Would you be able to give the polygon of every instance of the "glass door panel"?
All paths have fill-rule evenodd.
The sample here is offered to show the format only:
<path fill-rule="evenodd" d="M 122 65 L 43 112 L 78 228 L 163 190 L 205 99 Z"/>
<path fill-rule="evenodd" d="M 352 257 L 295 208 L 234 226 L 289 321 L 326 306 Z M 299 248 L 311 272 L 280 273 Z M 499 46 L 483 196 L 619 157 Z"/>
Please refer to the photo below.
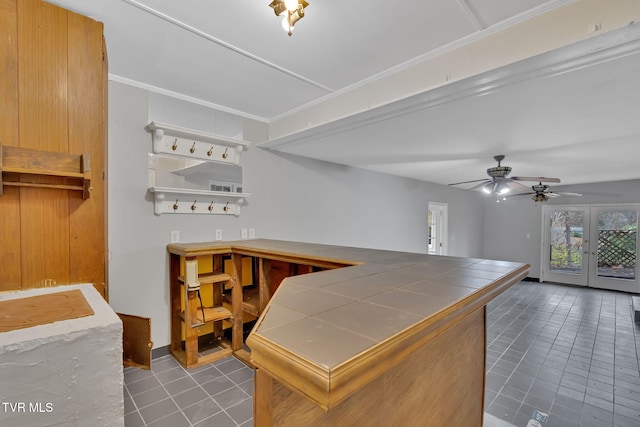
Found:
<path fill-rule="evenodd" d="M 637 254 L 639 245 L 638 225 L 640 210 L 640 204 L 624 204 L 626 205 L 572 206 L 543 206 L 543 219 L 544 217 L 541 280 L 629 292 L 640 293 L 638 274 Z"/>
<path fill-rule="evenodd" d="M 588 242 L 589 210 L 584 207 L 564 207 L 557 209 L 551 206 L 545 206 L 544 215 L 546 227 L 546 236 L 543 236 L 543 280 L 587 286 L 588 276 Z"/>
<path fill-rule="evenodd" d="M 632 292 L 640 292 L 637 277 L 638 220 L 638 216 L 640 205 L 626 205 L 613 207 L 592 207 L 592 240 L 597 243 L 589 255 L 593 258 L 589 286 Z"/>

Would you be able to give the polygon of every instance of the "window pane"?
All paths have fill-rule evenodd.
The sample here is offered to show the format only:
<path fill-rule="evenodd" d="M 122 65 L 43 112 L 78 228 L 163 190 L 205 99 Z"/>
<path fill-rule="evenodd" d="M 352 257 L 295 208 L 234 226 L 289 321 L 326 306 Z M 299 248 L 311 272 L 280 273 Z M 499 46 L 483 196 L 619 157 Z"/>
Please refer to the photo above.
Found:
<path fill-rule="evenodd" d="M 636 249 L 638 221 L 637 211 L 612 210 L 600 212 L 598 218 L 597 275 L 601 277 L 609 277 L 622 279 L 635 280 L 636 274 Z"/>
<path fill-rule="evenodd" d="M 583 234 L 584 218 L 583 211 L 556 211 L 552 212 L 550 222 L 550 257 L 549 261 L 550 271 L 555 273 L 582 274 L 582 256 Z"/>

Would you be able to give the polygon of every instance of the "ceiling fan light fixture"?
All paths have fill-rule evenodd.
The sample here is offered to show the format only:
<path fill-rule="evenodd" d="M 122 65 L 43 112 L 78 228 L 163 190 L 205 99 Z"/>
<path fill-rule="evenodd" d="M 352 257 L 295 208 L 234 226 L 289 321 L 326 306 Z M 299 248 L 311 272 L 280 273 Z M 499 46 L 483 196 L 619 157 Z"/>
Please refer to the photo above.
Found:
<path fill-rule="evenodd" d="M 506 186 L 502 186 L 504 187 L 498 189 L 497 192 L 497 194 L 501 195 L 505 195 L 505 194 L 509 193 L 510 189 Z"/>
<path fill-rule="evenodd" d="M 539 202 L 542 203 L 546 202 L 549 198 L 548 196 L 543 193 L 536 193 L 532 198 L 533 201 L 537 203 Z"/>
<path fill-rule="evenodd" d="M 448 185 L 455 185 L 481 182 L 473 186 L 471 190 L 480 190 L 487 194 L 492 194 L 496 196 L 496 201 L 505 200 L 509 197 L 535 194 L 532 198 L 535 202 L 546 202 L 550 197 L 554 197 L 561 194 L 570 194 L 568 193 L 554 193 L 549 191 L 549 186 L 542 182 L 560 182 L 560 178 L 531 177 L 527 176 L 509 177 L 511 171 L 511 167 L 502 165 L 501 162 L 505 159 L 505 155 L 495 155 L 494 160 L 498 162 L 497 166 L 489 168 L 486 171 L 491 179 L 484 179 L 458 182 Z M 531 187 L 534 192 L 521 193 L 520 187 L 525 188 L 527 187 L 519 182 L 522 181 L 538 181 L 538 184 Z M 515 194 L 510 194 L 511 190 L 515 190 Z"/>
<path fill-rule="evenodd" d="M 487 194 L 494 194 L 500 196 L 507 194 L 510 190 L 507 184 L 503 182 L 490 182 L 481 187 L 482 191 Z"/>
<path fill-rule="evenodd" d="M 501 166 L 501 162 L 506 157 L 503 155 L 497 155 L 493 158 L 498 162 L 498 166 L 486 169 L 488 175 L 494 178 L 506 178 L 511 172 L 512 168 L 508 166 Z"/>
<path fill-rule="evenodd" d="M 540 183 L 531 187 L 534 192 L 538 193 L 542 193 L 548 190 L 550 186 L 546 185 L 545 185 L 540 182 Z"/>
<path fill-rule="evenodd" d="M 492 177 L 496 177 L 503 178 L 507 177 L 510 173 L 512 169 L 511 167 L 505 166 L 497 166 L 499 167 L 495 167 L 489 168 L 487 170 L 487 174 Z"/>

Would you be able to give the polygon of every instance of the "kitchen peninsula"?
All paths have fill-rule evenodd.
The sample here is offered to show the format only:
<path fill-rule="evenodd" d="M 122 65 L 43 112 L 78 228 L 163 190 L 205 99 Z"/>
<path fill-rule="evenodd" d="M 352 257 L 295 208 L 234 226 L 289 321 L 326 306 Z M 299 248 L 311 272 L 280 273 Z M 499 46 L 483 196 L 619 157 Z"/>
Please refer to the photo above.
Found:
<path fill-rule="evenodd" d="M 246 297 L 242 297 L 242 286 L 237 287 L 241 256 L 257 259 L 260 294 L 256 298 L 260 316 L 246 342 L 251 351 L 250 362 L 256 369 L 254 403 L 255 426 L 369 425 L 482 425 L 484 392 L 485 346 L 485 306 L 491 299 L 527 276 L 529 265 L 510 262 L 411 253 L 259 239 L 245 241 L 181 244 L 169 244 L 172 317 L 176 315 L 175 295 L 180 296 L 180 258 L 225 254 L 231 257 L 232 309 L 234 331 L 236 335 Z M 306 268 L 296 270 L 298 275 L 284 279 L 275 293 L 270 295 L 270 262 L 285 262 Z M 181 335 L 172 320 L 172 352 L 181 353 Z M 235 339 L 230 351 L 244 359 L 242 343 Z"/>

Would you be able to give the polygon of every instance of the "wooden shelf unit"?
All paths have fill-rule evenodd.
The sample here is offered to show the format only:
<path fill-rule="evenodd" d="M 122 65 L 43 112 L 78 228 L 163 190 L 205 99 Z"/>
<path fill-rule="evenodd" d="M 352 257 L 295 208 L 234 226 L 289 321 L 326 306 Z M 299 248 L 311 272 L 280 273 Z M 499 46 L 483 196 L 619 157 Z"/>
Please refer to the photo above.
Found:
<path fill-rule="evenodd" d="M 83 199 L 90 198 L 91 186 L 90 158 L 88 153 L 79 155 L 39 150 L 12 146 L 0 145 L 0 195 L 3 195 L 3 186 L 34 187 L 64 189 L 81 191 Z"/>
<path fill-rule="evenodd" d="M 198 274 L 198 281 L 202 284 L 209 284 L 227 282 L 231 281 L 232 277 L 227 274 L 219 272 L 211 272 L 209 273 L 204 273 Z M 182 276 L 178 276 L 178 280 L 184 284 L 185 277 L 181 275 Z"/>
<path fill-rule="evenodd" d="M 195 313 L 191 315 L 192 316 L 187 316 L 185 312 L 181 312 L 181 317 L 185 322 L 188 317 L 191 317 L 191 327 L 196 327 L 201 326 L 208 322 L 213 322 L 230 319 L 232 315 L 231 311 L 223 307 L 211 306 L 206 306 L 202 307 L 198 307 Z M 196 318 L 197 323 L 192 322 Z"/>
<path fill-rule="evenodd" d="M 260 291 L 258 287 L 244 287 L 242 295 L 242 311 L 251 315 L 255 317 L 259 317 L 262 311 L 260 307 Z M 232 304 L 232 299 L 230 293 L 225 293 L 223 296 L 223 300 L 225 303 Z"/>
<path fill-rule="evenodd" d="M 212 285 L 213 302 L 211 306 L 203 306 L 201 301 L 196 300 L 195 312 L 193 306 L 192 301 L 195 297 L 199 297 L 199 288 L 193 289 L 185 287 L 185 301 L 189 303 L 185 305 L 185 311 L 181 313 L 181 317 L 185 323 L 185 327 L 195 328 L 203 325 L 209 322 L 217 322 L 230 319 L 232 315 L 231 311 L 222 306 L 222 294 L 224 286 L 231 280 L 230 276 L 223 273 L 214 272 L 205 274 L 198 274 L 198 280 L 201 285 Z M 220 333 L 214 335 L 217 339 L 221 337 L 221 328 L 218 328 Z M 184 277 L 180 276 L 177 280 L 181 281 L 184 288 Z"/>
<path fill-rule="evenodd" d="M 229 246 L 229 242 L 212 242 L 199 244 L 169 244 L 167 248 L 170 258 L 171 337 L 171 351 L 175 358 L 186 368 L 196 367 L 214 361 L 231 354 L 251 366 L 250 354 L 243 346 L 243 313 L 258 318 L 265 309 L 271 297 L 284 278 L 319 270 L 343 267 L 349 264 L 253 250 L 249 248 L 240 248 Z M 198 352 L 198 336 L 197 327 L 201 324 L 202 314 L 195 291 L 185 293 L 184 287 L 185 278 L 181 274 L 181 260 L 212 256 L 213 272 L 198 274 L 198 280 L 202 286 L 208 282 L 220 281 L 225 277 L 226 288 L 214 302 L 214 306 L 220 307 L 224 303 L 229 304 L 231 308 L 228 313 L 220 311 L 215 313 L 205 307 L 205 322 L 217 322 L 213 315 L 223 317 L 230 313 L 228 320 L 231 324 L 231 340 L 220 340 L 221 351 L 202 356 Z M 242 287 L 243 258 L 252 257 L 253 285 Z M 186 318 L 191 318 L 192 328 L 185 327 L 185 338 L 182 337 L 182 323 L 187 324 Z M 187 301 L 190 315 L 182 307 L 183 298 Z M 221 322 L 218 330 L 213 332 L 216 337 L 223 334 Z"/>
<path fill-rule="evenodd" d="M 233 329 L 242 326 L 241 311 L 238 323 L 238 313 L 223 306 L 223 289 L 230 286 L 232 293 L 239 288 L 237 279 L 238 274 L 226 274 L 222 272 L 222 260 L 225 253 L 211 254 L 213 271 L 198 275 L 199 288 L 189 288 L 185 282 L 185 277 L 180 274 L 182 260 L 195 260 L 196 256 L 188 256 L 170 255 L 170 288 L 171 310 L 171 351 L 174 356 L 184 367 L 189 368 L 200 366 L 230 355 L 242 345 L 242 334 L 233 334 L 231 341 L 225 339 L 222 321 L 230 321 Z M 219 350 L 205 354 L 200 352 L 198 328 L 209 323 L 213 323 L 213 335 Z M 212 301 L 204 301 L 202 306 L 197 292 L 205 286 L 211 286 L 212 294 Z"/>

